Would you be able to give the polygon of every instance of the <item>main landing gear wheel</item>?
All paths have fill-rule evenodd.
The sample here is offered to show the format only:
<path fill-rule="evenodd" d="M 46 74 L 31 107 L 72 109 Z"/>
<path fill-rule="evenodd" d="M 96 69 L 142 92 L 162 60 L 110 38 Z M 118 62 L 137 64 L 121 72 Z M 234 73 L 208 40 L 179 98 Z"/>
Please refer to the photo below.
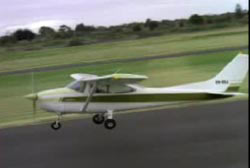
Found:
<path fill-rule="evenodd" d="M 59 122 L 54 122 L 51 124 L 51 128 L 54 130 L 59 130 L 61 127 L 61 123 Z"/>
<path fill-rule="evenodd" d="M 93 116 L 93 121 L 94 123 L 100 125 L 98 124 L 102 124 L 105 120 L 105 117 L 104 116 L 100 114 L 97 114 Z"/>
<path fill-rule="evenodd" d="M 110 129 L 110 130 L 116 127 L 116 121 L 113 119 L 107 119 L 104 124 L 104 125 L 106 129 Z"/>

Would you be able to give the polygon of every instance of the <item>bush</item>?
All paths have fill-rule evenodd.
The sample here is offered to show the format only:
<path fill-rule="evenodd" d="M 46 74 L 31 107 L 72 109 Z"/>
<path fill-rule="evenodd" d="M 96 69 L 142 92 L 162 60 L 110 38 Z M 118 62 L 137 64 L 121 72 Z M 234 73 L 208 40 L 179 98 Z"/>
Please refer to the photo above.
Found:
<path fill-rule="evenodd" d="M 142 30 L 141 26 L 138 24 L 134 26 L 133 29 L 134 32 L 138 32 Z"/>
<path fill-rule="evenodd" d="M 185 26 L 184 22 L 181 21 L 179 24 L 179 27 L 184 27 Z"/>
<path fill-rule="evenodd" d="M 216 21 L 214 22 L 218 24 L 219 23 L 228 23 L 232 21 L 232 17 L 229 15 L 224 15 L 220 16 L 217 16 L 214 21 Z"/>
<path fill-rule="evenodd" d="M 74 46 L 79 46 L 84 44 L 78 39 L 72 39 L 74 40 L 70 40 L 67 46 L 71 47 Z"/>
<path fill-rule="evenodd" d="M 44 47 L 65 47 L 65 41 L 63 40 L 49 40 L 47 41 L 41 45 Z"/>
<path fill-rule="evenodd" d="M 245 15 L 240 21 L 240 23 L 245 24 L 249 24 L 249 19 L 248 15 Z"/>
<path fill-rule="evenodd" d="M 13 44 L 16 43 L 16 38 L 12 36 L 4 36 L 0 38 L 0 45 L 4 46 L 9 44 Z"/>

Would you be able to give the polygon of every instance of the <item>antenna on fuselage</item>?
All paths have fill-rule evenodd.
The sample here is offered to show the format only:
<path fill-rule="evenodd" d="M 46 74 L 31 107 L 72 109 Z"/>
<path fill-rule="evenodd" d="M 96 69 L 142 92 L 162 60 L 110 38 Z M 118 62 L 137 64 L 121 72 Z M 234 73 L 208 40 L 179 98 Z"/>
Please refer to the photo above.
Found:
<path fill-rule="evenodd" d="M 115 71 L 114 74 L 116 74 L 122 70 L 120 69 L 119 69 Z"/>

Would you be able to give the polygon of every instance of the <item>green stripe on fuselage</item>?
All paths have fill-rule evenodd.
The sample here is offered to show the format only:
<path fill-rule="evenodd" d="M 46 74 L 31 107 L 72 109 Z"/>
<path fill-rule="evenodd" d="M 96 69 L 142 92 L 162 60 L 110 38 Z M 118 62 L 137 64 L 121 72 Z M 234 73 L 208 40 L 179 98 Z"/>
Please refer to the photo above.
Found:
<path fill-rule="evenodd" d="M 228 92 L 238 92 L 240 88 L 239 86 L 232 86 L 228 87 L 229 88 L 225 91 Z"/>
<path fill-rule="evenodd" d="M 96 95 L 92 97 L 91 102 L 113 103 L 128 102 L 135 103 L 154 102 L 162 102 L 181 101 L 187 101 L 202 100 L 206 100 L 219 99 L 228 97 L 232 97 L 228 95 L 211 94 L 207 93 L 175 93 L 173 94 L 136 94 L 120 95 L 122 94 L 116 95 Z M 87 98 L 88 97 L 66 97 L 61 100 L 64 102 L 85 102 Z"/>

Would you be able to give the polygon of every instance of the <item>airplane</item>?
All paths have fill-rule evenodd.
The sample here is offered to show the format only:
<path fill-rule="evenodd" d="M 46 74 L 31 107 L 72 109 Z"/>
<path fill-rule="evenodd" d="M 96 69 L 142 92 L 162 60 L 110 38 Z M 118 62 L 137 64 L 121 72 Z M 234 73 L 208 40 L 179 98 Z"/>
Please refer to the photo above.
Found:
<path fill-rule="evenodd" d="M 93 122 L 98 125 L 103 124 L 105 128 L 110 130 L 116 127 L 116 121 L 113 116 L 113 112 L 117 112 L 127 110 L 152 107 L 187 102 L 196 102 L 207 101 L 231 97 L 244 94 L 238 92 L 241 84 L 248 73 L 248 55 L 240 53 L 229 63 L 222 69 L 222 71 L 209 80 L 181 85 L 161 88 L 149 88 L 138 85 L 139 81 L 140 82 L 149 78 L 143 75 L 128 74 L 116 73 L 108 75 L 100 76 L 89 74 L 85 74 L 79 73 L 70 75 L 75 80 L 65 87 L 47 90 L 27 95 L 25 97 L 33 101 L 33 112 L 35 113 L 37 104 L 38 102 L 40 108 L 48 112 L 54 112 L 57 116 L 56 121 L 51 124 L 51 129 L 58 130 L 62 127 L 60 122 L 62 115 L 72 113 L 83 113 L 93 114 Z"/>

